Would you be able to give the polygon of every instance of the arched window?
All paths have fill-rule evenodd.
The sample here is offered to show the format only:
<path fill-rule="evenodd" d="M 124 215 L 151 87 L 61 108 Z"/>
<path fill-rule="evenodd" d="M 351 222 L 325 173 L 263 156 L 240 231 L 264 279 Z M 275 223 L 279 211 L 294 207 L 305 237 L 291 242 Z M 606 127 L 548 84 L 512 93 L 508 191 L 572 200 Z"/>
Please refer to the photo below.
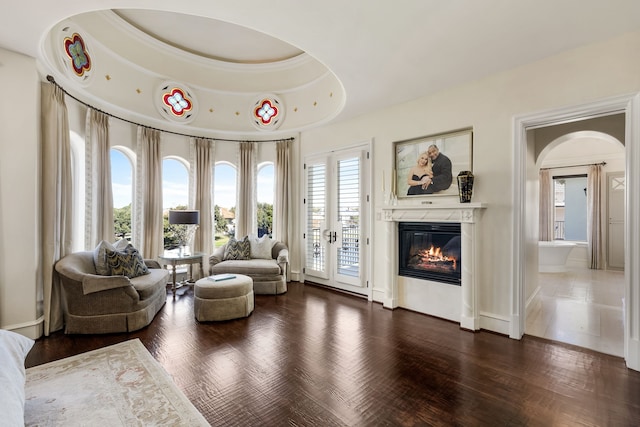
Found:
<path fill-rule="evenodd" d="M 257 189 L 256 193 L 257 209 L 257 223 L 258 237 L 265 235 L 272 236 L 273 226 L 273 214 L 274 192 L 274 164 L 269 162 L 259 165 L 257 177 Z"/>
<path fill-rule="evenodd" d="M 133 188 L 133 162 L 129 150 L 124 148 L 111 148 L 110 152 L 111 164 L 111 179 L 113 198 L 114 231 L 116 240 L 123 238 L 131 241 L 131 231 L 132 223 L 131 218 L 132 210 Z"/>
<path fill-rule="evenodd" d="M 169 224 L 168 215 L 169 209 L 187 209 L 189 198 L 189 176 L 187 163 L 181 159 L 173 157 L 163 158 L 162 171 L 163 210 L 164 245 L 165 249 L 172 249 L 180 244 L 179 239 L 175 232 L 174 228 Z"/>
<path fill-rule="evenodd" d="M 217 247 L 223 245 L 227 241 L 229 237 L 235 233 L 235 220 L 237 171 L 235 167 L 229 163 L 223 162 L 218 162 L 214 168 L 214 206 L 215 228 L 215 241 Z"/>

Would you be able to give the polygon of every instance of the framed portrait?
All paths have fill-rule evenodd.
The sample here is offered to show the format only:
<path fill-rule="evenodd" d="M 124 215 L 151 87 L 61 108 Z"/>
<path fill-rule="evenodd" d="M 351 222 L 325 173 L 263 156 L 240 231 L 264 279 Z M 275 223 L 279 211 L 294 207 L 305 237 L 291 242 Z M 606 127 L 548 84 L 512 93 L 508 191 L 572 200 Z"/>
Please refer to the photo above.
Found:
<path fill-rule="evenodd" d="M 472 171 L 472 145 L 473 133 L 472 129 L 464 129 L 446 133 L 399 141 L 394 143 L 395 166 L 395 191 L 398 199 L 418 197 L 447 196 L 458 196 L 457 176 L 460 171 Z"/>

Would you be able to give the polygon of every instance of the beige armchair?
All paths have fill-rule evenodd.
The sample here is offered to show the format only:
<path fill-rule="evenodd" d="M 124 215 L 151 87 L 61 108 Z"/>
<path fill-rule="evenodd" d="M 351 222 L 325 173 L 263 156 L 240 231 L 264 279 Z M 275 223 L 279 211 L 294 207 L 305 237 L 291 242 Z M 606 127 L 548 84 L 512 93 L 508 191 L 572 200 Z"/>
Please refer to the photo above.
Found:
<path fill-rule="evenodd" d="M 271 259 L 262 259 L 258 258 L 235 260 L 224 260 L 225 249 L 226 245 L 219 247 L 212 253 L 209 259 L 209 272 L 211 275 L 228 273 L 245 275 L 253 278 L 253 289 L 255 294 L 281 294 L 287 291 L 289 260 L 288 247 L 282 242 L 276 241 L 271 250 Z"/>
<path fill-rule="evenodd" d="M 135 331 L 148 325 L 166 302 L 166 287 L 169 275 L 168 270 L 162 269 L 155 260 L 144 260 L 151 273 L 130 279 L 124 276 L 104 276 L 96 274 L 92 251 L 68 254 L 56 263 L 55 269 L 61 280 L 64 302 L 65 334 L 76 334 L 109 333 Z"/>

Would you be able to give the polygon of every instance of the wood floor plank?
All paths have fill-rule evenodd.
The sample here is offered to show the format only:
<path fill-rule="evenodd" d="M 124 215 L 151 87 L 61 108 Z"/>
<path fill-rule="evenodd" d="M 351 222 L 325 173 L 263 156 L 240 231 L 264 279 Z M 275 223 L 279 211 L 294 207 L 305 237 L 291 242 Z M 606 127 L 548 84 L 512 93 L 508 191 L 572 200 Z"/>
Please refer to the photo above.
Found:
<path fill-rule="evenodd" d="M 37 341 L 25 364 L 29 367 L 133 338 L 139 338 L 211 424 L 218 426 L 444 426 L 457 425 L 472 426 L 497 425 L 520 426 L 578 425 L 593 426 L 636 426 L 640 424 L 640 373 L 626 369 L 623 359 L 526 335 L 521 341 L 485 331 L 474 333 L 460 329 L 457 324 L 406 310 L 388 310 L 376 303 L 316 286 L 290 282 L 288 293 L 276 296 L 256 295 L 254 313 L 248 318 L 216 323 L 198 323 L 193 316 L 193 295 L 189 293 L 174 300 L 169 293 L 167 302 L 150 326 L 134 333 L 84 336 L 68 336 L 58 332 Z"/>

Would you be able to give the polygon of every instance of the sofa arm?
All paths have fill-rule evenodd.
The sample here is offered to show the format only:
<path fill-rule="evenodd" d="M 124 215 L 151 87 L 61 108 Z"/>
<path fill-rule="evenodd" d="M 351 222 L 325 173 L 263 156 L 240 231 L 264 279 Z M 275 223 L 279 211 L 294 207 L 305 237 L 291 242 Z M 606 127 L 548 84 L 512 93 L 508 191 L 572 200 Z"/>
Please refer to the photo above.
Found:
<path fill-rule="evenodd" d="M 160 269 L 162 268 L 158 261 L 157 260 L 149 259 L 144 259 L 144 262 L 147 267 L 151 269 Z"/>
<path fill-rule="evenodd" d="M 284 277 L 287 282 L 289 281 L 288 273 L 289 263 L 289 256 L 288 249 L 286 248 L 282 248 L 278 253 L 276 260 Z"/>
<path fill-rule="evenodd" d="M 282 264 L 289 263 L 289 256 L 288 249 L 284 248 L 279 251 L 276 259 L 278 264 Z"/>
<path fill-rule="evenodd" d="M 83 294 L 85 295 L 106 290 L 114 289 L 132 286 L 129 280 L 126 276 L 105 276 L 89 274 L 86 274 L 82 279 Z"/>
<path fill-rule="evenodd" d="M 212 267 L 217 264 L 223 261 L 224 251 L 224 249 L 226 245 L 223 245 L 223 246 L 216 248 L 209 258 L 209 266 Z"/>

